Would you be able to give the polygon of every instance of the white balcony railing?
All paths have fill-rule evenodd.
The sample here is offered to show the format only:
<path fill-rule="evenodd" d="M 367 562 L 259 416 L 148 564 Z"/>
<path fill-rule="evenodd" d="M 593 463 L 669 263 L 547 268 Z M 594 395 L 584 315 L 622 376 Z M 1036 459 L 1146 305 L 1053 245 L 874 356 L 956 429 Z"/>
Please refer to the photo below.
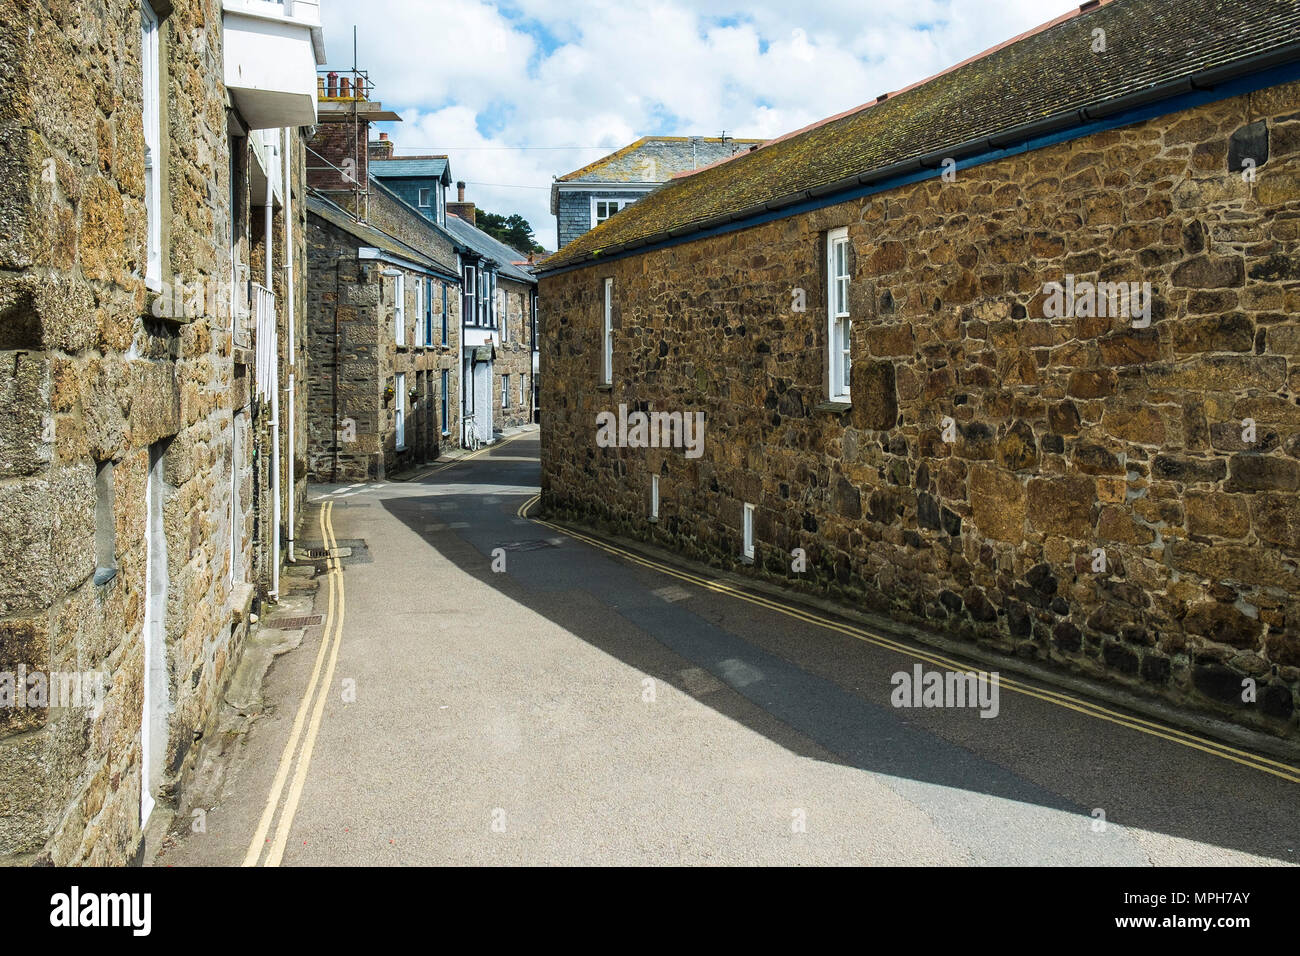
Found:
<path fill-rule="evenodd" d="M 256 395 L 260 400 L 271 401 L 275 386 L 275 368 L 277 357 L 277 341 L 274 293 L 257 283 L 252 283 L 252 310 L 256 344 L 255 377 Z"/>

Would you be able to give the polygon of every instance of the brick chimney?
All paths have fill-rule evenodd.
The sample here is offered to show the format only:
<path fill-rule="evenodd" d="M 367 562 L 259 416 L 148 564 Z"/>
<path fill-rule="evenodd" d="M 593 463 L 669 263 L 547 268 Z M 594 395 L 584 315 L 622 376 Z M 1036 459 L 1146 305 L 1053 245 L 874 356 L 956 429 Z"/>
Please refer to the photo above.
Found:
<path fill-rule="evenodd" d="M 350 208 L 352 203 L 350 197 L 359 184 L 366 183 L 368 175 L 368 151 L 366 146 L 370 123 L 364 119 L 355 125 L 348 116 L 347 121 L 322 113 L 314 136 L 308 144 L 309 152 L 306 159 L 308 185 L 324 192 L 330 200 Z"/>
<path fill-rule="evenodd" d="M 474 203 L 465 201 L 465 181 L 456 182 L 457 190 L 457 202 L 447 202 L 447 213 L 458 216 L 472 225 L 476 225 L 476 208 Z"/>
<path fill-rule="evenodd" d="M 381 161 L 392 159 L 393 155 L 394 145 L 385 132 L 380 132 L 378 140 L 370 140 L 368 146 L 369 159 Z"/>

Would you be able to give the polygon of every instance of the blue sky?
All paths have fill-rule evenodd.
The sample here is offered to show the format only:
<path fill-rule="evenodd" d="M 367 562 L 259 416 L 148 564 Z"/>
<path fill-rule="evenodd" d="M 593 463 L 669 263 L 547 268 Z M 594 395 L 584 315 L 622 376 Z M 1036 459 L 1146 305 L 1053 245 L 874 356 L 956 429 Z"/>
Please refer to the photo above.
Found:
<path fill-rule="evenodd" d="M 453 176 L 468 182 L 468 198 L 492 212 L 524 214 L 546 247 L 555 246 L 555 224 L 549 212 L 550 181 L 646 134 L 774 137 L 922 79 L 1071 9 L 1062 0 L 911 0 L 901 3 L 801 0 L 797 3 L 664 0 L 589 3 L 570 0 L 368 0 L 352 3 L 327 0 L 321 6 L 331 67 L 351 67 L 353 24 L 357 24 L 358 65 L 369 71 L 379 99 L 402 115 L 404 122 L 377 126 L 395 141 L 398 153 L 448 153 Z"/>

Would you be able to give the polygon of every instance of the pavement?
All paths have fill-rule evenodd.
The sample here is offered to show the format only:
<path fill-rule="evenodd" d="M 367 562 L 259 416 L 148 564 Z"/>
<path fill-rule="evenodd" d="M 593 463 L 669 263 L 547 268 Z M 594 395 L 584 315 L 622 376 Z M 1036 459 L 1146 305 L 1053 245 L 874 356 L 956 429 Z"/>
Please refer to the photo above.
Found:
<path fill-rule="evenodd" d="M 794 601 L 743 593 L 705 569 L 667 562 L 519 514 L 538 491 L 538 432 L 528 428 L 482 451 L 424 470 L 408 481 L 313 487 L 299 546 L 312 561 L 286 573 L 286 605 L 269 614 L 233 680 L 219 731 L 205 740 L 198 772 L 153 865 L 562 864 L 1294 865 L 1300 857 L 1300 771 L 1287 764 L 1005 674 L 994 718 L 971 706 L 895 707 L 897 674 L 943 669 L 952 656 L 810 612 Z"/>

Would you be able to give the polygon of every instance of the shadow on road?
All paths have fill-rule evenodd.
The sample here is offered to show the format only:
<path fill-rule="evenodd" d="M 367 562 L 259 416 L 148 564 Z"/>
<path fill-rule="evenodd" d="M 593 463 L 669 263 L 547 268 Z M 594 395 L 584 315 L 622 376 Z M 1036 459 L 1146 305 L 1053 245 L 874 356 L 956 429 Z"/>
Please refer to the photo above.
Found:
<path fill-rule="evenodd" d="M 471 577 L 638 671 L 662 681 L 799 755 L 892 777 L 891 785 L 905 793 L 913 783 L 1076 814 L 1083 829 L 1098 807 L 1109 822 L 1294 863 L 1297 845 L 1296 784 L 1004 690 L 999 719 L 982 720 L 974 710 L 898 710 L 889 706 L 890 674 L 913 666 L 907 657 L 710 592 L 617 559 L 515 515 L 518 508 L 535 490 L 540 476 L 535 436 L 515 440 L 502 449 L 406 485 L 407 495 L 383 500 L 383 507 Z M 507 572 L 491 571 L 491 554 L 499 547 L 507 554 Z M 429 495 L 409 494 L 427 484 Z"/>

